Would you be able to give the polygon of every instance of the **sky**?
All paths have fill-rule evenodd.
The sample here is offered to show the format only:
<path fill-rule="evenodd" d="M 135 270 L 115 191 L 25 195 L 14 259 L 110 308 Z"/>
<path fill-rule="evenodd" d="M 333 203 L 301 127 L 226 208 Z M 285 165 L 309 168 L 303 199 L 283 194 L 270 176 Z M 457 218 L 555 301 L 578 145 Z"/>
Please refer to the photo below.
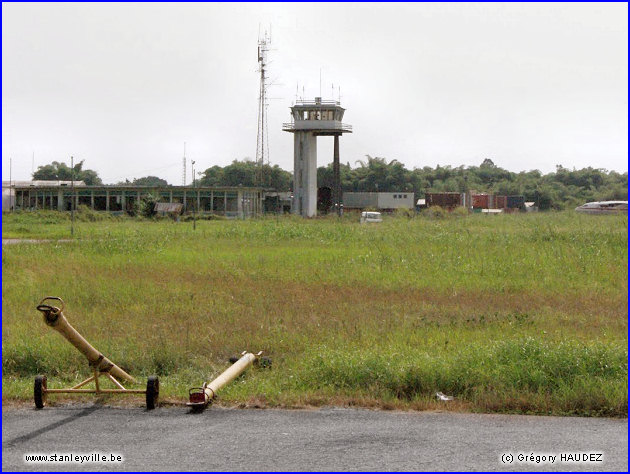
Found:
<path fill-rule="evenodd" d="M 289 108 L 298 98 L 340 99 L 346 110 L 344 119 L 354 130 L 340 139 L 340 161 L 355 166 L 368 155 L 403 162 L 406 167 L 478 165 L 486 158 L 511 171 L 533 170 L 552 172 L 558 164 L 571 168 L 593 167 L 619 171 L 628 170 L 628 7 L 626 3 L 560 4 L 294 3 L 179 3 L 103 4 L 2 3 L 2 178 L 28 181 L 34 168 L 56 161 L 84 160 L 84 168 L 95 169 L 106 184 L 151 175 L 182 185 L 182 158 L 186 141 L 187 183 L 191 182 L 191 159 L 197 171 L 256 156 L 259 77 L 256 51 L 260 32 L 270 29 L 268 130 L 270 163 L 292 172 L 294 138 L 282 129 L 282 123 L 290 121 Z M 332 162 L 332 137 L 318 138 L 318 167 Z"/>

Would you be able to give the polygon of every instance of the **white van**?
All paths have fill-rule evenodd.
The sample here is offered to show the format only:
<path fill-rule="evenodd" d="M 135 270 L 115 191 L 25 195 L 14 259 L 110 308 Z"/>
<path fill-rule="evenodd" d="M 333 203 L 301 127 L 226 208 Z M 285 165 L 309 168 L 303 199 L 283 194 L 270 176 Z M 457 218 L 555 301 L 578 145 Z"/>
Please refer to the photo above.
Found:
<path fill-rule="evenodd" d="M 360 222 L 363 223 L 375 223 L 382 222 L 382 218 L 380 212 L 365 211 L 361 213 Z"/>
<path fill-rule="evenodd" d="M 599 202 L 592 202 L 586 203 L 580 206 L 575 208 L 575 211 L 583 213 L 594 214 L 609 214 L 628 213 L 628 201 L 601 201 Z"/>

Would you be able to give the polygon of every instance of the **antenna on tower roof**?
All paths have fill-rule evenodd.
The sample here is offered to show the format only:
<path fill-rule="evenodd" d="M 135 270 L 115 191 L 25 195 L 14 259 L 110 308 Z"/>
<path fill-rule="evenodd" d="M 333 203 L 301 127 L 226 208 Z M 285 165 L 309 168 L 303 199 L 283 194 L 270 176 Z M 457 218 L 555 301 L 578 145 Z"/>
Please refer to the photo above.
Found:
<path fill-rule="evenodd" d="M 321 99 L 322 93 L 322 69 L 320 66 L 320 77 L 319 92 L 319 96 Z"/>

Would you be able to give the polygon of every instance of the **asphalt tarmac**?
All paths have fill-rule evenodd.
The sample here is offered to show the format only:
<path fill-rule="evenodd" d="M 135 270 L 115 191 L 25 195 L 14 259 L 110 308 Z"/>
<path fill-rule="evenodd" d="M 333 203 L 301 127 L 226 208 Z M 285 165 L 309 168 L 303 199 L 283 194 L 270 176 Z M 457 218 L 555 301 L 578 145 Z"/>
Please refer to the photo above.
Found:
<path fill-rule="evenodd" d="M 63 470 L 114 471 L 351 471 L 418 471 L 437 470 L 480 471 L 545 470 L 564 471 L 589 470 L 628 471 L 628 421 L 624 419 L 462 414 L 457 413 L 376 411 L 359 409 L 326 408 L 314 410 L 232 409 L 212 407 L 197 415 L 182 407 L 159 408 L 150 412 L 140 408 L 115 408 L 87 404 L 74 406 L 47 407 L 42 410 L 27 408 L 3 408 L 2 435 L 2 470 L 39 471 Z M 26 455 L 49 456 L 48 462 L 26 462 Z M 60 455 L 71 456 L 60 461 Z"/>

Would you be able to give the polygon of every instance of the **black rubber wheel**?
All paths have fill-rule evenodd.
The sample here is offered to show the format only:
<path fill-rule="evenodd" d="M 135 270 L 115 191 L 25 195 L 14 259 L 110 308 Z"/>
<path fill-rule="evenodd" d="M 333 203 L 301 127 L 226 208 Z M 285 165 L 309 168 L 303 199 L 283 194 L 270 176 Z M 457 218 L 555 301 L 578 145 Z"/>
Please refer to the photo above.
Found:
<path fill-rule="evenodd" d="M 147 381 L 146 394 L 146 404 L 147 410 L 152 410 L 157 406 L 159 394 L 159 380 L 157 376 L 149 376 Z"/>
<path fill-rule="evenodd" d="M 47 377 L 42 375 L 38 375 L 35 379 L 34 386 L 34 400 L 36 408 L 41 409 L 45 406 L 46 400 Z"/>
<path fill-rule="evenodd" d="M 259 364 L 260 368 L 264 368 L 271 369 L 272 365 L 272 359 L 268 357 L 261 357 L 259 360 Z"/>

